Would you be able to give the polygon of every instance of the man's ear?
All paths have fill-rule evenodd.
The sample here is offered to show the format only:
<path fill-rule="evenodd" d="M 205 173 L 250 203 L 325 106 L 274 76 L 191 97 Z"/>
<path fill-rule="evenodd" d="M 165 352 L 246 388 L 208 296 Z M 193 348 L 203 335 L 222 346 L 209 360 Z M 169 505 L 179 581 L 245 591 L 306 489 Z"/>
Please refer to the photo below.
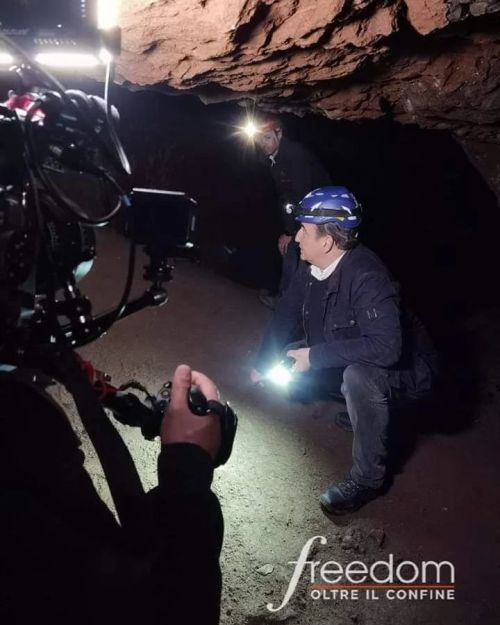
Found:
<path fill-rule="evenodd" d="M 283 135 L 282 128 L 279 128 L 275 130 L 278 141 L 281 141 Z"/>
<path fill-rule="evenodd" d="M 324 250 L 327 254 L 328 253 L 332 250 L 335 245 L 335 244 L 334 240 L 332 236 L 328 234 L 324 236 Z"/>

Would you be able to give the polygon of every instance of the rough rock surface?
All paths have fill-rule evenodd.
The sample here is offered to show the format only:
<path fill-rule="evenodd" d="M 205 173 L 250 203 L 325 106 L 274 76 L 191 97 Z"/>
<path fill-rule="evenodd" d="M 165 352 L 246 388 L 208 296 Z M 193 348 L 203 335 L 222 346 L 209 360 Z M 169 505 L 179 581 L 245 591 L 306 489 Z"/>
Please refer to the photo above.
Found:
<path fill-rule="evenodd" d="M 135 85 L 154 85 L 171 90 L 192 90 L 206 101 L 236 99 L 269 108 L 304 113 L 313 110 L 335 119 L 355 120 L 388 116 L 404 123 L 416 123 L 424 127 L 451 130 L 460 138 L 492 143 L 500 143 L 500 0 L 494 0 L 306 0 L 124 0 L 121 20 L 124 32 L 120 73 L 123 80 Z"/>

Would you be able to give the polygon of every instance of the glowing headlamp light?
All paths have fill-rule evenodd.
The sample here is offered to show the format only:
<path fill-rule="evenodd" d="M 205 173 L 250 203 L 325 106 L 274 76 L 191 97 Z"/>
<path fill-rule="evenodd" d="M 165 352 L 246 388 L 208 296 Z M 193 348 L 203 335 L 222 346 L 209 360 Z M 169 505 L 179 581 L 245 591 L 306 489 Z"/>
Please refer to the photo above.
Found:
<path fill-rule="evenodd" d="M 259 131 L 259 127 L 257 125 L 252 119 L 248 119 L 242 129 L 243 132 L 248 139 L 253 140 Z"/>
<path fill-rule="evenodd" d="M 293 367 L 295 363 L 294 359 L 290 357 L 286 357 L 286 358 L 273 367 L 267 374 L 266 376 L 270 381 L 279 386 L 283 387 L 288 385 L 292 381 L 293 377 Z"/>

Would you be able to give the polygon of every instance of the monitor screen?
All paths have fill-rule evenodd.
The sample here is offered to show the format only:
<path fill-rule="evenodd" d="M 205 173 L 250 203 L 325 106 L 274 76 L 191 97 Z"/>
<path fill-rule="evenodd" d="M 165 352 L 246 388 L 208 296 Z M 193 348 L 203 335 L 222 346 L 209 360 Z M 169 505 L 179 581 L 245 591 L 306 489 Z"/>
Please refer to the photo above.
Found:
<path fill-rule="evenodd" d="M 194 200 L 182 192 L 134 188 L 132 196 L 132 205 L 135 218 L 135 237 L 139 243 L 157 242 L 171 248 L 181 248 L 195 243 L 196 237 L 197 205 Z"/>

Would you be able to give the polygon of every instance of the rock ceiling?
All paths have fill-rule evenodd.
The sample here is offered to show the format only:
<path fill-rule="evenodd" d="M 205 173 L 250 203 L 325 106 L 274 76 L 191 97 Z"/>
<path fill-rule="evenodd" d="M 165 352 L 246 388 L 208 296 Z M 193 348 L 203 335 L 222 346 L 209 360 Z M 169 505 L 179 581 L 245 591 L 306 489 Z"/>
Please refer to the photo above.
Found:
<path fill-rule="evenodd" d="M 416 123 L 425 128 L 449 129 L 464 141 L 470 139 L 500 144 L 500 0 L 469 1 L 464 0 L 122 0 L 123 51 L 119 69 L 121 79 L 134 85 L 156 85 L 168 90 L 194 92 L 206 101 L 234 100 L 251 101 L 264 108 L 301 113 L 314 111 L 333 119 L 355 120 L 388 117 L 404 123 Z"/>

